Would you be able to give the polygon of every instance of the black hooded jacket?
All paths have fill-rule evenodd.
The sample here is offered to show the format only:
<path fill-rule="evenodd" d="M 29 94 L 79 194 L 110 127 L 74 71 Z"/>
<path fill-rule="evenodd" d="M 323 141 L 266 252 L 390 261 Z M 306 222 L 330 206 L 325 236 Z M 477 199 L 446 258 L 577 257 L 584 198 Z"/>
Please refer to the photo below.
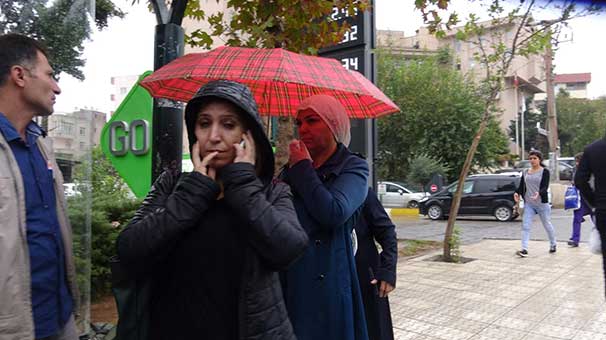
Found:
<path fill-rule="evenodd" d="M 258 170 L 250 163 L 234 163 L 221 168 L 220 175 L 224 190 L 224 199 L 216 200 L 221 188 L 215 181 L 197 172 L 179 174 L 166 171 L 158 178 L 130 224 L 120 233 L 117 243 L 119 256 L 123 264 L 134 272 L 149 272 L 154 278 L 151 324 L 151 335 L 153 339 L 211 338 L 232 339 L 295 339 L 285 306 L 277 272 L 284 269 L 302 254 L 308 242 L 307 235 L 300 225 L 292 203 L 290 189 L 286 184 L 272 180 L 274 165 L 273 152 L 258 117 L 257 107 L 248 89 L 243 85 L 228 81 L 216 81 L 203 86 L 186 108 L 186 123 L 189 135 L 190 149 L 196 140 L 193 132 L 200 106 L 204 101 L 222 98 L 241 108 L 256 145 Z M 231 291 L 234 295 L 214 296 L 213 292 Z M 219 334 L 204 334 L 205 329 L 218 329 Z M 221 327 L 236 327 L 223 331 Z M 226 321 L 225 315 L 234 315 Z"/>

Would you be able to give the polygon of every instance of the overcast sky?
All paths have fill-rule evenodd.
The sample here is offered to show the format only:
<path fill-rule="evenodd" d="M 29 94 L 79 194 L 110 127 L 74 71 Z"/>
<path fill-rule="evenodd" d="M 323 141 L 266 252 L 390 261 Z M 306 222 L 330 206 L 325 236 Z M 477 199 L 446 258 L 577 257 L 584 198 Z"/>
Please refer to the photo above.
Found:
<path fill-rule="evenodd" d="M 87 61 L 84 71 L 87 80 L 82 82 L 63 74 L 59 83 L 63 92 L 58 98 L 54 109 L 59 112 L 71 111 L 77 108 L 93 108 L 105 112 L 116 110 L 110 99 L 110 77 L 124 75 L 138 75 L 153 68 L 153 49 L 155 16 L 147 10 L 146 0 L 131 6 L 132 0 L 114 0 L 128 15 L 123 19 L 113 19 L 106 30 L 94 33 L 91 40 L 85 44 L 85 57 Z M 570 25 L 573 32 L 573 41 L 561 44 L 557 52 L 555 62 L 555 73 L 573 73 L 592 72 L 592 81 L 589 86 L 589 96 L 593 98 L 606 94 L 606 46 L 603 42 L 603 35 L 606 30 L 606 14 L 598 16 L 582 18 L 571 21 Z M 423 23 L 419 12 L 414 10 L 414 0 L 376 0 L 376 29 L 404 30 L 407 36 L 412 35 Z M 464 16 L 469 9 L 478 12 L 478 8 L 466 1 L 452 0 L 451 8 Z"/>

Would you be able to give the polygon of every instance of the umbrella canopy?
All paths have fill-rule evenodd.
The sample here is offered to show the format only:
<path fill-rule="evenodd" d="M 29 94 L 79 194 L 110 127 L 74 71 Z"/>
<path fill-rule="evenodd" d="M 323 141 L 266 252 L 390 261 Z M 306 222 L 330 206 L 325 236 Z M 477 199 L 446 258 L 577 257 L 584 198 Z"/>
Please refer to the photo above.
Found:
<path fill-rule="evenodd" d="M 282 49 L 260 49 L 223 46 L 208 52 L 189 54 L 179 58 L 160 68 L 141 82 L 142 86 L 148 90 L 153 97 L 171 99 L 184 102 L 189 101 L 201 86 L 213 80 L 224 79 L 240 82 L 248 86 L 255 97 L 261 114 L 273 116 L 294 116 L 298 104 L 304 99 L 315 94 L 325 94 L 334 96 L 342 103 L 351 118 L 373 118 L 400 111 L 398 107 L 373 84 L 358 72 L 347 70 L 337 60 L 326 58 L 296 54 Z"/>

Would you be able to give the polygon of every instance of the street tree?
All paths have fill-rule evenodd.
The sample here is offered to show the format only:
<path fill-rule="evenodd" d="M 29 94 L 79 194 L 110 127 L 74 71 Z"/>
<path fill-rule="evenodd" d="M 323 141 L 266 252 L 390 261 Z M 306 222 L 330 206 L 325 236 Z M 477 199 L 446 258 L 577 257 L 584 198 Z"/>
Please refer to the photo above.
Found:
<path fill-rule="evenodd" d="M 473 57 L 480 66 L 481 78 L 479 84 L 482 91 L 478 94 L 483 100 L 482 116 L 473 139 L 469 147 L 465 161 L 459 175 L 457 188 L 452 200 L 444 241 L 443 258 L 447 261 L 452 261 L 450 241 L 460 205 L 464 181 L 470 169 L 480 141 L 486 130 L 491 117 L 498 111 L 496 107 L 499 93 L 504 89 L 505 79 L 510 74 L 512 63 L 515 58 L 523 58 L 531 55 L 544 53 L 550 50 L 553 44 L 557 43 L 558 32 L 571 19 L 600 12 L 600 7 L 592 3 L 578 9 L 574 2 L 550 2 L 544 3 L 533 0 L 506 4 L 498 0 L 486 0 L 485 6 L 489 20 L 481 22 L 478 14 L 470 14 L 463 27 L 454 28 L 457 39 L 475 46 Z M 415 5 L 420 10 L 429 29 L 439 38 L 446 36 L 446 30 L 451 30 L 458 21 L 456 14 L 451 14 L 447 20 L 442 18 L 447 10 L 449 0 L 416 0 Z M 552 19 L 535 22 L 532 15 L 542 9 L 551 9 Z M 509 10 L 504 5 L 511 6 Z"/>
<path fill-rule="evenodd" d="M 409 165 L 409 170 L 406 179 L 407 184 L 420 187 L 423 191 L 427 191 L 426 188 L 434 174 L 444 176 L 449 169 L 445 166 L 441 160 L 423 153 L 408 161 Z"/>
<path fill-rule="evenodd" d="M 83 43 L 91 37 L 91 25 L 87 13 L 95 13 L 94 23 L 99 30 L 106 28 L 110 18 L 115 17 L 123 18 L 124 14 L 111 0 L 96 0 L 94 10 L 89 9 L 90 1 L 78 0 L 0 0 L 0 34 L 17 33 L 29 36 L 42 42 L 48 49 L 50 62 L 57 74 L 64 72 L 80 80 L 84 80 L 84 75 L 81 69 L 86 63 L 82 56 L 84 49 Z"/>
<path fill-rule="evenodd" d="M 478 95 L 479 88 L 470 77 L 456 70 L 452 64 L 449 50 L 442 50 L 437 55 L 417 60 L 403 61 L 401 57 L 386 48 L 377 51 L 378 77 L 378 87 L 401 108 L 402 112 L 378 118 L 378 139 L 379 177 L 386 179 L 405 179 L 409 174 L 410 160 L 424 154 L 439 160 L 446 168 L 446 178 L 453 179 L 459 174 L 475 129 L 482 117 L 483 102 Z M 502 132 L 495 117 L 490 116 L 486 135 L 479 145 L 473 163 L 474 170 L 495 166 L 498 159 L 509 153 L 507 138 Z"/>
<path fill-rule="evenodd" d="M 90 158 L 81 160 L 74 170 L 75 194 L 68 198 L 68 215 L 72 226 L 75 258 L 79 286 L 83 295 L 83 301 L 87 300 L 88 286 L 93 300 L 110 293 L 110 273 L 109 258 L 115 254 L 115 241 L 119 232 L 131 219 L 139 205 L 141 201 L 135 199 L 124 182 L 99 147 L 91 150 Z"/>
<path fill-rule="evenodd" d="M 210 26 L 210 32 L 200 29 L 192 31 L 186 36 L 186 40 L 190 45 L 210 49 L 214 39 L 221 39 L 225 45 L 266 48 L 281 48 L 301 54 L 316 55 L 319 49 L 339 42 L 349 27 L 347 23 L 340 24 L 336 21 L 329 20 L 335 5 L 349 13 L 361 12 L 367 9 L 369 5 L 369 0 L 344 0 L 322 1 L 294 0 L 264 0 L 256 1 L 236 0 L 228 1 L 226 5 L 228 14 L 224 12 L 220 12 L 207 15 L 204 11 L 202 1 L 198 0 L 190 0 L 187 5 L 186 16 L 195 20 L 206 21 Z M 293 137 L 293 123 L 291 118 L 281 117 L 278 121 L 278 133 L 276 149 L 276 155 L 277 169 L 287 162 L 287 144 Z"/>
<path fill-rule="evenodd" d="M 561 153 L 567 156 L 572 156 L 583 150 L 585 146 L 598 139 L 603 137 L 606 126 L 606 97 L 602 97 L 597 99 L 575 98 L 570 97 L 566 91 L 557 95 L 556 104 L 558 115 L 558 128 L 560 141 Z"/>

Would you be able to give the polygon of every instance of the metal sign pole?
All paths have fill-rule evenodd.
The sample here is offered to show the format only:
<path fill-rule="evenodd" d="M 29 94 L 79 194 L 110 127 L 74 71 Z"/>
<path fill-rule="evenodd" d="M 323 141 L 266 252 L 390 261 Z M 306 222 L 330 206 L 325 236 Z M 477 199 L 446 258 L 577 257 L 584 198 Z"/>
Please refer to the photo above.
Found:
<path fill-rule="evenodd" d="M 376 78 L 375 58 L 372 52 L 375 46 L 375 35 L 374 12 L 374 1 L 371 1 L 370 9 L 362 13 L 349 14 L 338 8 L 334 9 L 331 19 L 342 22 L 346 21 L 350 24 L 350 28 L 340 43 L 320 50 L 318 56 L 333 58 L 341 61 L 345 68 L 359 72 L 374 83 Z M 369 184 L 376 192 L 377 186 L 375 160 L 377 152 L 377 131 L 375 119 L 351 119 L 351 134 L 352 138 L 349 149 L 365 156 L 369 166 Z"/>
<path fill-rule="evenodd" d="M 153 105 L 152 162 L 152 183 L 165 169 L 180 170 L 182 161 L 183 117 L 182 105 L 178 102 L 166 99 L 156 98 Z M 184 31 L 182 27 L 175 24 L 170 23 L 156 25 L 155 47 L 154 70 L 160 69 L 159 68 L 182 55 L 184 47 Z"/>
<path fill-rule="evenodd" d="M 165 169 L 181 170 L 182 159 L 183 117 L 182 105 L 175 101 L 163 99 L 154 99 L 153 109 L 152 140 L 152 184 Z M 166 6 L 164 0 L 151 0 L 158 23 L 155 33 L 154 68 L 156 70 L 184 54 L 184 31 L 181 25 L 188 0 L 173 0 L 169 11 Z"/>

